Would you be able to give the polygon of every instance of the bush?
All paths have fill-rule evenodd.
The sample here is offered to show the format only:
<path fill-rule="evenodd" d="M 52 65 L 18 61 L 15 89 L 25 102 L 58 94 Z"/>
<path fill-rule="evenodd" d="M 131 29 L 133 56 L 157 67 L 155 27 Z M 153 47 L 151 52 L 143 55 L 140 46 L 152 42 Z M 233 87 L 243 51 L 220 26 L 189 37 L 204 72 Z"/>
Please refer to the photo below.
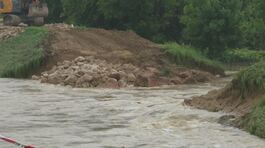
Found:
<path fill-rule="evenodd" d="M 165 43 L 163 47 L 165 48 L 166 52 L 173 56 L 175 62 L 178 64 L 184 65 L 192 68 L 196 68 L 211 72 L 211 73 L 216 74 L 224 75 L 224 71 L 223 66 L 219 63 L 215 61 L 209 59 L 197 50 L 189 46 L 180 45 L 176 43 Z"/>
<path fill-rule="evenodd" d="M 33 27 L 29 27 L 31 28 L 27 28 L 24 32 L 17 36 L 6 40 L 0 43 L 0 77 L 4 77 L 21 78 L 27 77 L 29 75 L 31 71 L 39 67 L 41 64 L 44 57 L 44 53 L 43 49 L 38 46 L 44 38 L 48 33 L 49 32 L 42 28 Z"/>
<path fill-rule="evenodd" d="M 250 133 L 258 136 L 262 138 L 265 138 L 265 97 L 264 95 L 262 101 L 259 105 L 254 108 L 252 112 L 248 115 L 244 121 L 244 125 L 245 129 L 249 131 Z"/>
<path fill-rule="evenodd" d="M 242 4 L 241 0 L 188 0 L 184 8 L 184 14 L 181 18 L 181 22 L 185 25 L 183 33 L 184 35 L 184 39 L 189 43 L 198 48 L 208 51 L 208 55 L 213 57 L 217 57 L 227 48 L 232 48 L 237 47 L 240 39 L 239 31 L 239 27 L 240 19 L 241 4 Z"/>
<path fill-rule="evenodd" d="M 244 98 L 253 93 L 261 92 L 265 92 L 265 62 L 260 62 L 256 64 L 251 66 L 248 68 L 240 72 L 232 82 L 234 88 L 239 89 L 242 97 Z"/>
<path fill-rule="evenodd" d="M 261 61 L 263 61 L 265 58 L 265 53 L 264 51 L 260 51 L 244 49 L 234 49 L 230 50 L 227 50 L 222 56 L 220 60 L 223 62 L 228 63 L 255 63 Z"/>

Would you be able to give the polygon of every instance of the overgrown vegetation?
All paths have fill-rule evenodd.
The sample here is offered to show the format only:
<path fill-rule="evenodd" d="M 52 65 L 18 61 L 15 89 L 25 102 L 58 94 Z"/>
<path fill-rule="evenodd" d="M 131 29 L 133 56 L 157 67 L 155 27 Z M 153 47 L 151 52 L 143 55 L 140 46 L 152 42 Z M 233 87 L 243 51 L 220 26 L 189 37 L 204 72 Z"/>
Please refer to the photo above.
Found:
<path fill-rule="evenodd" d="M 39 45 L 44 38 L 45 38 L 48 33 L 44 28 L 28 27 L 24 32 L 17 36 L 6 40 L 0 43 L 0 77 L 24 78 L 27 77 L 30 72 L 40 66 L 44 57 L 44 51 Z"/>
<path fill-rule="evenodd" d="M 265 52 L 261 50 L 259 51 L 255 50 L 241 49 L 232 49 L 224 52 L 223 55 L 218 59 L 221 61 L 225 63 L 246 63 L 251 64 L 265 60 Z"/>
<path fill-rule="evenodd" d="M 189 67 L 202 69 L 203 70 L 208 71 L 214 74 L 219 74 L 224 75 L 224 73 L 223 66 L 219 63 L 215 61 L 209 59 L 197 50 L 189 46 L 181 45 L 180 45 L 176 43 L 165 43 L 163 47 L 165 48 L 166 52 L 173 56 L 174 60 L 177 64 L 181 64 Z"/>
<path fill-rule="evenodd" d="M 151 0 L 79 0 L 79 4 L 72 0 L 46 0 L 49 6 L 50 10 L 49 22 L 66 22 L 81 26 L 97 27 L 111 29 L 132 30 L 144 37 L 159 42 L 166 42 L 170 41 L 187 44 L 204 51 L 208 56 L 216 58 L 225 51 L 237 48 L 244 48 L 257 50 L 261 50 L 265 49 L 264 39 L 265 40 L 265 0 Z"/>
<path fill-rule="evenodd" d="M 240 72 L 232 82 L 233 86 L 235 89 L 239 89 L 242 97 L 244 98 L 253 93 L 260 93 L 265 92 L 265 62 L 260 62 L 258 63 L 253 65 Z"/>
<path fill-rule="evenodd" d="M 63 21 L 74 24 L 80 26 L 98 27 L 110 29 L 129 30 L 133 30 L 142 36 L 151 39 L 155 41 L 162 42 L 168 40 L 180 40 L 181 36 L 182 25 L 179 21 L 182 11 L 184 7 L 184 0 L 117 0 L 79 0 L 78 3 L 72 0 L 46 0 L 50 8 L 50 16 L 47 21 L 54 22 Z"/>
<path fill-rule="evenodd" d="M 246 116 L 243 123 L 244 128 L 250 132 L 252 134 L 256 135 L 260 137 L 265 138 L 265 96 L 262 97 L 262 102 L 254 108 L 252 112 Z"/>
<path fill-rule="evenodd" d="M 240 37 L 239 34 L 239 27 L 234 26 L 239 26 L 240 20 L 240 11 L 242 7 L 242 0 L 188 0 L 184 8 L 184 14 L 181 18 L 182 23 L 185 24 L 184 33 L 184 39 L 190 43 L 194 46 L 202 49 L 207 50 L 209 56 L 213 56 L 218 57 L 225 49 L 230 48 L 236 47 Z"/>

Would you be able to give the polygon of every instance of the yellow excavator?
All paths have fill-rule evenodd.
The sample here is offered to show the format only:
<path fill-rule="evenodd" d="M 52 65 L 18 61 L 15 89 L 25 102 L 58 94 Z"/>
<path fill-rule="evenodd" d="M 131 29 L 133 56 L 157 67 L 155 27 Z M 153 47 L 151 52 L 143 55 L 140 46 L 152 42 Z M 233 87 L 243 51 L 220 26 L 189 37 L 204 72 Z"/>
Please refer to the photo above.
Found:
<path fill-rule="evenodd" d="M 43 1 L 45 0 L 0 0 L 0 14 L 4 15 L 3 16 L 3 24 L 9 26 L 16 26 L 20 24 L 20 23 L 24 23 L 30 25 L 39 26 L 44 25 L 44 18 L 48 16 L 49 11 L 48 10 L 47 4 Z"/>

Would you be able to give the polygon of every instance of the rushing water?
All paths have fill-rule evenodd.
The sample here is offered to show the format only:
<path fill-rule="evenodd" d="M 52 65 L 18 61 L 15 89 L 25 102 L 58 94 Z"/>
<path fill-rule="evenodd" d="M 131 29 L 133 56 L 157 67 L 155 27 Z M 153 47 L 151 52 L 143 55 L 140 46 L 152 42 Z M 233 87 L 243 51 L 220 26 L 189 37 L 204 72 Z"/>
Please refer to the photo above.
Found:
<path fill-rule="evenodd" d="M 222 116 L 222 113 L 212 113 L 183 106 L 183 99 L 198 95 L 204 94 L 213 89 L 223 87 L 226 82 L 225 80 L 210 84 L 186 85 L 170 88 L 136 89 L 109 90 L 99 89 L 76 89 L 40 84 L 38 82 L 25 80 L 0 79 L 0 134 L 17 139 L 26 143 L 31 143 L 40 148 L 92 148 L 96 147 L 109 148 L 205 148 L 261 148 L 265 147 L 265 141 L 240 130 L 234 128 L 221 125 L 217 123 L 218 117 Z M 16 148 L 16 146 L 10 145 L 4 142 L 0 142 L 0 148 Z"/>

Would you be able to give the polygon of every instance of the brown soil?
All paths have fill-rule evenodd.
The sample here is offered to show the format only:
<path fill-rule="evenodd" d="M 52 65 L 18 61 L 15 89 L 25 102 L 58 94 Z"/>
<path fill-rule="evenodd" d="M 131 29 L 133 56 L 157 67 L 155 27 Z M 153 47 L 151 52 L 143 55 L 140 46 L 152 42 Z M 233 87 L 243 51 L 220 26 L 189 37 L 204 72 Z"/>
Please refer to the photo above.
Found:
<path fill-rule="evenodd" d="M 235 89 L 229 84 L 224 88 L 220 90 L 215 90 L 210 92 L 206 95 L 192 98 L 194 99 L 189 100 L 185 100 L 185 104 L 199 109 L 204 109 L 215 112 L 219 111 L 223 111 L 228 113 L 232 113 L 239 117 L 243 116 L 250 112 L 253 107 L 257 104 L 261 95 L 259 93 L 255 94 L 248 95 L 247 97 L 243 98 L 241 96 L 239 92 L 239 90 Z"/>
<path fill-rule="evenodd" d="M 141 70 L 144 76 L 148 71 L 148 69 L 156 69 L 160 72 L 158 75 L 157 80 L 148 80 L 152 83 L 161 84 L 155 81 L 163 81 L 168 82 L 165 84 L 179 84 L 188 83 L 205 82 L 214 79 L 215 77 L 209 73 L 191 69 L 176 65 L 171 59 L 169 55 L 167 55 L 159 45 L 152 42 L 141 37 L 135 33 L 130 31 L 123 31 L 99 29 L 90 28 L 90 29 L 73 28 L 64 24 L 57 24 L 53 25 L 46 25 L 52 34 L 47 39 L 42 46 L 46 50 L 47 54 L 44 66 L 37 72 L 34 74 L 41 76 L 45 75 L 57 66 L 66 61 L 74 61 L 78 57 L 92 57 L 96 59 L 102 60 L 112 64 L 131 64 Z M 136 78 L 139 74 L 135 74 Z M 167 77 L 165 81 L 165 77 Z"/>
<path fill-rule="evenodd" d="M 139 36 L 133 32 L 118 31 L 99 29 L 58 29 L 50 28 L 53 33 L 54 33 L 53 37 L 46 46 L 49 47 L 45 49 L 52 49 L 53 55 L 53 59 L 52 63 L 56 62 L 61 62 L 65 60 L 72 60 L 79 56 L 92 56 L 99 59 L 105 60 L 112 63 L 131 63 L 143 67 L 152 66 L 156 65 L 161 67 L 166 62 L 162 59 L 167 59 L 165 54 L 161 50 L 158 45 L 147 40 Z"/>

